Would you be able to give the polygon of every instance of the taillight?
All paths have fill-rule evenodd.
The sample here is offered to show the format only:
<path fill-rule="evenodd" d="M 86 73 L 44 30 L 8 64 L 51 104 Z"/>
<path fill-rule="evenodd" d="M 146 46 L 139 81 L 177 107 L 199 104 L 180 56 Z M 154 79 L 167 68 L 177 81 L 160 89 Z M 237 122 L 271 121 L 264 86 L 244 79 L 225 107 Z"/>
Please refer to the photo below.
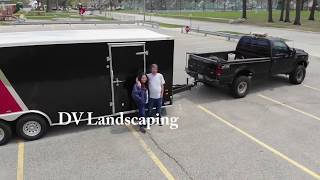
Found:
<path fill-rule="evenodd" d="M 215 73 L 216 76 L 221 76 L 223 72 L 222 66 L 221 65 L 217 65 L 219 66 L 216 66 Z"/>

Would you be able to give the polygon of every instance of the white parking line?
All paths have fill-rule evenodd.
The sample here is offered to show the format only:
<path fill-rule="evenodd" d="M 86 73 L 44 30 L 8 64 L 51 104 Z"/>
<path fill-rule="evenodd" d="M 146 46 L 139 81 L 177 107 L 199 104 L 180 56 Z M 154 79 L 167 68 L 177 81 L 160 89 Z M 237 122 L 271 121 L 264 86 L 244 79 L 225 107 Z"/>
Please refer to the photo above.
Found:
<path fill-rule="evenodd" d="M 320 180 L 320 175 L 306 167 L 302 165 L 296 161 L 290 158 L 286 155 L 280 152 L 269 145 L 266 144 L 248 133 L 232 124 L 226 120 L 221 117 L 210 111 L 204 107 L 200 105 L 198 105 L 198 108 L 210 115 L 221 122 L 235 130 L 241 134 L 252 140 L 254 142 L 266 149 L 270 151 L 274 154 L 286 161 L 292 165 L 296 167 L 307 174 L 318 180 Z"/>
<path fill-rule="evenodd" d="M 303 84 L 303 86 L 316 91 L 320 92 L 320 89 L 318 88 L 307 85 Z"/>
<path fill-rule="evenodd" d="M 314 115 L 304 111 L 291 106 L 281 102 L 269 97 L 265 96 L 261 94 L 258 95 L 258 96 L 264 99 L 272 102 L 287 108 L 302 114 L 316 120 L 320 121 L 320 117 L 318 117 Z"/>

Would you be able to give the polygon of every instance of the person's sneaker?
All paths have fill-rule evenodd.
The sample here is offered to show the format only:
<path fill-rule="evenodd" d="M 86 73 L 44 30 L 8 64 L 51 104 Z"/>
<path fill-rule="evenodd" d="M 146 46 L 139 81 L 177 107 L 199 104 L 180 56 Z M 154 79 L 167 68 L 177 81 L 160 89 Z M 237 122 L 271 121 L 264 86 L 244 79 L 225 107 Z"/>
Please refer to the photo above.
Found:
<path fill-rule="evenodd" d="M 146 130 L 142 127 L 140 127 L 140 132 L 145 133 L 146 133 Z"/>

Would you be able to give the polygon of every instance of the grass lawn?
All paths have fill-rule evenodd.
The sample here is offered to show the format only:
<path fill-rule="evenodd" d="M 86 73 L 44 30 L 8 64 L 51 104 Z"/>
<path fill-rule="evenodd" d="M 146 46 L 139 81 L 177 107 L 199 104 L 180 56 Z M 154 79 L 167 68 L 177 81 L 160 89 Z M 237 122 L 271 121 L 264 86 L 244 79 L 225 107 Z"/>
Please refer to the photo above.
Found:
<path fill-rule="evenodd" d="M 233 31 L 216 31 L 218 32 L 231 34 L 240 35 L 249 35 L 247 34 Z"/>
<path fill-rule="evenodd" d="M 316 21 L 309 21 L 308 19 L 310 11 L 302 11 L 301 21 L 302 25 L 300 26 L 296 26 L 292 24 L 294 20 L 295 14 L 294 10 L 291 11 L 290 16 L 292 23 L 287 23 L 279 22 L 280 12 L 279 10 L 273 10 L 273 17 L 274 23 L 268 23 L 267 20 L 268 12 L 263 10 L 258 11 L 247 11 L 247 21 L 242 24 L 250 24 L 254 25 L 271 27 L 286 28 L 303 30 L 320 32 L 320 15 L 317 11 L 315 14 Z M 243 12 L 239 11 L 217 11 L 211 12 L 213 11 L 204 12 L 199 12 L 168 12 L 148 13 L 148 15 L 177 18 L 190 19 L 190 16 L 194 20 L 209 21 L 216 22 L 229 23 L 230 20 L 234 20 L 240 18 Z M 124 11 L 128 13 L 130 11 Z"/>
<path fill-rule="evenodd" d="M 181 25 L 171 24 L 163 23 L 159 23 L 160 27 L 169 28 L 180 28 L 184 26 Z"/>
<path fill-rule="evenodd" d="M 0 25 L 8 25 L 8 23 L 6 22 L 0 21 Z"/>

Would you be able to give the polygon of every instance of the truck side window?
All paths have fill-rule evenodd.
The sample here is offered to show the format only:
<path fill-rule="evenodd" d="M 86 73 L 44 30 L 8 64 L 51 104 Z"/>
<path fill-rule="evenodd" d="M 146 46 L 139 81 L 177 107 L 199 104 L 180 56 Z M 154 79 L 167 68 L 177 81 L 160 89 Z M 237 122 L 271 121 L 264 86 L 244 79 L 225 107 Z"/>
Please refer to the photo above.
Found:
<path fill-rule="evenodd" d="M 242 38 L 241 38 L 238 44 L 238 46 L 245 47 L 249 47 L 251 43 L 251 38 L 249 37 L 244 37 Z"/>
<path fill-rule="evenodd" d="M 270 53 L 270 48 L 269 41 L 265 39 L 254 38 L 252 41 L 252 48 L 254 51 L 255 52 L 263 56 L 268 56 Z"/>
<path fill-rule="evenodd" d="M 283 42 L 279 41 L 275 41 L 274 43 L 273 41 L 273 55 L 281 54 L 286 53 L 288 53 L 289 49 L 287 45 Z"/>

